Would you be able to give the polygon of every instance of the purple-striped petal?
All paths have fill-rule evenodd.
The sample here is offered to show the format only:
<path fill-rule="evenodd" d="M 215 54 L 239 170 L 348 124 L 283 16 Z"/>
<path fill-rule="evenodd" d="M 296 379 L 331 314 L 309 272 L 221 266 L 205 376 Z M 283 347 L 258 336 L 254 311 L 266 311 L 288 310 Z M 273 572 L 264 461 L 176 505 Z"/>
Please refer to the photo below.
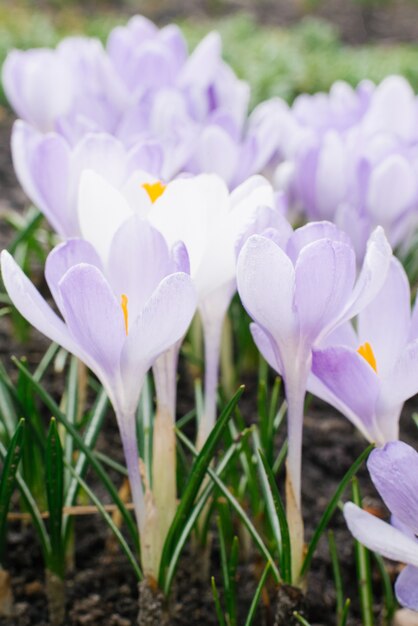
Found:
<path fill-rule="evenodd" d="M 344 515 L 348 528 L 355 538 L 369 549 L 378 553 L 387 558 L 392 560 L 410 564 L 418 567 L 418 542 L 405 535 L 398 529 L 365 511 L 353 503 L 349 502 L 344 505 Z"/>
<path fill-rule="evenodd" d="M 314 350 L 312 360 L 312 372 L 332 395 L 323 399 L 330 402 L 345 414 L 357 426 L 361 422 L 363 432 L 367 433 L 370 439 L 376 434 L 375 411 L 380 388 L 378 377 L 369 363 L 355 351 L 344 347 L 336 347 L 323 350 Z M 321 389 L 310 385 L 310 389 L 322 398 Z M 336 402 L 332 401 L 335 397 Z"/>
<path fill-rule="evenodd" d="M 403 523 L 412 529 L 414 533 L 418 534 L 418 453 L 410 446 L 401 441 L 387 443 L 384 448 L 374 450 L 369 457 L 367 465 L 372 479 L 376 487 L 389 510 Z"/>
<path fill-rule="evenodd" d="M 297 309 L 302 333 L 313 343 L 320 334 L 324 327 L 329 326 L 333 319 L 337 318 L 344 307 L 351 294 L 355 279 L 356 271 L 356 263 L 354 253 L 351 247 L 344 243 L 327 239 L 321 239 L 303 247 L 298 257 L 295 269 L 296 279 L 295 302 Z"/>
<path fill-rule="evenodd" d="M 80 264 L 69 269 L 59 283 L 59 287 L 64 317 L 70 332 L 75 341 L 80 344 L 96 363 L 95 371 L 100 377 L 103 373 L 106 377 L 113 379 L 119 374 L 120 355 L 126 336 L 123 311 L 121 305 L 116 299 L 103 275 L 97 267 L 85 264 Z"/>
<path fill-rule="evenodd" d="M 398 602 L 403 606 L 414 611 L 418 611 L 418 568 L 411 565 L 408 565 L 402 570 L 395 583 L 395 592 Z"/>

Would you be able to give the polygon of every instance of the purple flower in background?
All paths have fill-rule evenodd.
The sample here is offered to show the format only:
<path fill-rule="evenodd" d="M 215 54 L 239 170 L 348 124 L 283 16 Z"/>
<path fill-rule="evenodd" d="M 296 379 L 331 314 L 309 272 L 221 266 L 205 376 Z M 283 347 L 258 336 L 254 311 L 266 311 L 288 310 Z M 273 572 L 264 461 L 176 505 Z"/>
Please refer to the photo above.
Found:
<path fill-rule="evenodd" d="M 296 100 L 291 110 L 287 133 L 282 146 L 286 160 L 276 170 L 276 185 L 288 192 L 292 209 L 303 213 L 311 220 L 330 219 L 351 236 L 359 260 L 364 257 L 368 236 L 377 225 L 383 226 L 389 241 L 393 247 L 406 246 L 418 223 L 418 184 L 416 180 L 418 161 L 418 109 L 416 97 L 409 83 L 400 76 L 390 76 L 377 86 L 363 81 L 355 91 L 343 83 L 336 83 L 328 95 L 302 96 Z"/>
<path fill-rule="evenodd" d="M 416 304 L 411 314 L 410 289 L 406 273 L 398 260 L 393 257 L 384 286 L 368 306 L 361 310 L 357 318 L 356 329 L 349 323 L 340 327 L 326 339 L 324 347 L 313 350 L 312 373 L 308 382 L 308 390 L 337 408 L 371 441 L 380 445 L 399 438 L 399 419 L 404 402 L 418 392 L 418 308 Z"/>
<path fill-rule="evenodd" d="M 146 200 L 146 194 L 138 185 L 138 171 L 144 170 L 150 174 L 158 176 L 162 165 L 162 152 L 157 144 L 150 142 L 144 142 L 128 150 L 118 139 L 103 133 L 87 133 L 73 148 L 57 133 L 43 134 L 19 119 L 14 125 L 12 136 L 12 154 L 16 174 L 24 190 L 37 207 L 41 210 L 57 234 L 64 238 L 80 236 L 79 218 L 77 212 L 78 191 L 82 172 L 86 169 L 93 169 L 111 183 L 121 188 L 128 197 L 134 196 L 138 204 L 140 192 Z M 148 175 L 143 175 L 146 181 Z"/>
<path fill-rule="evenodd" d="M 217 33 L 209 33 L 189 56 L 186 43 L 178 27 L 171 25 L 160 30 L 149 20 L 136 15 L 125 27 L 117 27 L 109 34 L 106 51 L 97 40 L 85 38 L 67 38 L 54 50 L 40 49 L 10 52 L 3 66 L 4 88 L 10 102 L 19 116 L 42 133 L 55 131 L 75 149 L 84 136 L 89 133 L 106 132 L 121 140 L 127 148 L 158 145 L 162 153 L 162 161 L 158 175 L 168 181 L 181 172 L 198 173 L 203 172 L 218 173 L 232 189 L 252 174 L 261 172 L 270 165 L 277 151 L 280 122 L 288 107 L 277 98 L 258 106 L 248 118 L 249 88 L 222 59 L 221 39 Z M 26 134 L 21 139 L 24 148 L 30 149 L 30 137 Z"/>
<path fill-rule="evenodd" d="M 196 295 L 189 275 L 181 271 L 187 264 L 187 257 L 178 245 L 170 252 L 161 234 L 135 214 L 122 224 L 99 251 L 85 240 L 73 239 L 56 247 L 48 256 L 45 269 L 45 277 L 62 319 L 49 306 L 6 250 L 2 252 L 1 262 L 2 276 L 7 291 L 15 307 L 34 327 L 85 362 L 97 376 L 105 388 L 114 407 L 124 449 L 139 528 L 142 533 L 147 522 L 142 484 L 139 471 L 135 413 L 145 375 L 158 356 L 165 351 L 184 335 L 195 312 Z M 146 546 L 143 546 L 143 563 L 146 558 Z"/>
<path fill-rule="evenodd" d="M 418 611 L 418 476 L 418 454 L 413 448 L 400 441 L 386 444 L 384 448 L 372 451 L 367 464 L 373 483 L 392 515 L 390 524 L 372 515 L 350 502 L 344 505 L 344 514 L 349 530 L 357 540 L 368 548 L 389 559 L 401 562 L 407 565 L 401 572 L 395 583 L 395 593 L 400 604 L 412 610 Z"/>
<path fill-rule="evenodd" d="M 355 254 L 346 235 L 328 222 L 310 223 L 290 234 L 271 232 L 269 236 L 252 235 L 243 247 L 238 260 L 237 275 L 238 291 L 244 306 L 255 323 L 251 328 L 254 339 L 261 353 L 275 370 L 283 376 L 288 407 L 288 436 L 289 444 L 286 486 L 287 511 L 292 545 L 292 579 L 297 584 L 303 556 L 303 523 L 301 511 L 301 454 L 304 399 L 312 360 L 312 349 L 336 328 L 356 315 L 373 300 L 385 281 L 392 253 L 381 228 L 377 229 L 370 238 L 363 266 L 357 281 Z"/>

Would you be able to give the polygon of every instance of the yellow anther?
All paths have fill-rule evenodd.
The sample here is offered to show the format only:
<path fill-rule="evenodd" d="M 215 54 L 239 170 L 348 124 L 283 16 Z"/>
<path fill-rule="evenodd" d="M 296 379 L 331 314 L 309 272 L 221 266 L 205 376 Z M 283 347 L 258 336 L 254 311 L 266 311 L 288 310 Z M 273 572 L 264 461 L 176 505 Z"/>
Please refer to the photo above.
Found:
<path fill-rule="evenodd" d="M 127 336 L 128 334 L 128 298 L 125 294 L 121 294 L 121 305 L 123 313 L 124 318 L 125 330 Z"/>
<path fill-rule="evenodd" d="M 357 351 L 369 364 L 374 370 L 376 373 L 377 371 L 377 365 L 375 356 L 372 348 L 368 341 L 364 343 L 364 344 L 359 347 Z"/>
<path fill-rule="evenodd" d="M 142 186 L 148 194 L 153 204 L 164 192 L 166 187 L 166 185 L 158 181 L 154 183 L 144 183 Z"/>

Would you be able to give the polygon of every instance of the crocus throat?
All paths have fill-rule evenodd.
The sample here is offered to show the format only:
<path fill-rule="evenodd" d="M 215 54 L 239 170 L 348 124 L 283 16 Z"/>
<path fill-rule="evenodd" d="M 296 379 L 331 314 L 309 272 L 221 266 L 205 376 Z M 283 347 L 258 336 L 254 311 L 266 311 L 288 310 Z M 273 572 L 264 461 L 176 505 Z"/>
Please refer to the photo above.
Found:
<path fill-rule="evenodd" d="M 364 343 L 364 344 L 359 347 L 357 351 L 369 364 L 374 370 L 376 373 L 377 371 L 377 365 L 375 356 L 372 348 L 368 341 Z"/>
<path fill-rule="evenodd" d="M 142 186 L 148 194 L 153 204 L 164 192 L 166 187 L 166 185 L 158 181 L 154 183 L 144 183 Z"/>
<path fill-rule="evenodd" d="M 125 330 L 127 336 L 128 334 L 128 327 L 129 329 L 128 322 L 128 298 L 125 294 L 121 294 L 121 305 L 123 313 L 124 318 Z"/>

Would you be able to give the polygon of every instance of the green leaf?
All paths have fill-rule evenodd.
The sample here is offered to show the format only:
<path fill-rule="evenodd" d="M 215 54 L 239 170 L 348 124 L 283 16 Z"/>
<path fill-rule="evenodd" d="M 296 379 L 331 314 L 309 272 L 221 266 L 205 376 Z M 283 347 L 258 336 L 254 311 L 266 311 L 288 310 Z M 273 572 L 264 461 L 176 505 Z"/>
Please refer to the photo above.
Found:
<path fill-rule="evenodd" d="M 358 583 L 359 595 L 363 626 L 373 626 L 374 624 L 372 583 L 370 561 L 370 552 L 359 542 L 355 540 L 355 552 Z M 355 504 L 361 508 L 362 504 L 360 492 L 357 479 L 353 477 L 353 500 Z"/>
<path fill-rule="evenodd" d="M 275 477 L 262 451 L 258 449 L 257 454 L 259 461 L 259 471 L 264 495 L 266 502 L 268 516 L 275 540 L 278 548 L 280 561 L 280 570 L 283 581 L 289 584 L 291 583 L 291 548 L 289 530 L 285 511 L 281 497 L 277 486 Z"/>
<path fill-rule="evenodd" d="M 216 585 L 215 579 L 212 575 L 211 582 L 211 584 L 212 592 L 215 604 L 215 608 L 218 620 L 219 626 L 227 626 L 226 623 L 223 613 Z"/>
<path fill-rule="evenodd" d="M 338 625 L 339 626 L 346 626 L 348 618 L 350 605 L 351 603 L 350 599 L 348 598 L 345 603 L 341 617 L 341 619 Z"/>
<path fill-rule="evenodd" d="M 271 569 L 271 563 L 268 561 L 259 582 L 255 593 L 253 597 L 249 611 L 244 626 L 252 626 L 254 620 L 261 595 L 263 589 L 268 575 Z"/>
<path fill-rule="evenodd" d="M 371 443 L 359 456 L 344 476 L 323 514 L 319 523 L 309 544 L 307 552 L 301 570 L 300 578 L 302 578 L 307 573 L 319 540 L 326 528 L 334 512 L 338 505 L 340 499 L 350 481 L 355 475 L 369 455 L 374 446 Z"/>
<path fill-rule="evenodd" d="M 80 485 L 80 486 L 100 512 L 110 529 L 115 536 L 122 550 L 127 557 L 137 578 L 138 582 L 143 579 L 143 574 L 138 563 L 129 546 L 119 529 L 115 524 L 111 516 L 107 512 L 99 499 L 90 488 L 87 484 L 75 471 L 73 467 L 68 466 L 68 469 Z"/>
<path fill-rule="evenodd" d="M 63 452 L 57 427 L 56 420 L 52 417 L 48 433 L 45 459 L 46 477 L 46 487 L 49 515 L 49 525 L 51 545 L 51 558 L 48 566 L 51 571 L 63 579 L 65 570 L 62 531 L 63 508 L 64 494 L 64 467 Z"/>
<path fill-rule="evenodd" d="M 298 622 L 303 626 L 311 626 L 309 622 L 301 615 L 296 611 L 293 614 L 293 615 Z"/>
<path fill-rule="evenodd" d="M 384 612 L 384 626 L 391 626 L 393 618 L 396 608 L 396 602 L 393 590 L 392 583 L 383 559 L 379 554 L 373 553 L 375 559 L 382 579 L 384 598 L 385 611 Z"/>
<path fill-rule="evenodd" d="M 340 566 L 339 562 L 338 555 L 334 534 L 332 530 L 328 531 L 328 536 L 329 548 L 336 592 L 336 602 L 337 618 L 337 622 L 340 623 L 343 613 L 345 604 L 344 599 L 342 579 Z"/>
<path fill-rule="evenodd" d="M 203 492 L 190 513 L 187 521 L 182 530 L 180 537 L 177 539 L 172 557 L 168 565 L 165 579 L 164 594 L 168 596 L 180 556 L 187 540 L 196 522 L 204 508 L 215 487 L 214 482 L 210 482 L 203 490 Z M 216 475 L 221 476 L 235 455 L 242 442 L 235 444 L 229 448 L 216 469 Z M 176 428 L 177 436 L 180 438 L 185 436 Z"/>
<path fill-rule="evenodd" d="M 218 444 L 237 404 L 245 388 L 241 387 L 223 410 L 214 428 L 205 443 L 201 451 L 196 458 L 191 471 L 189 481 L 178 506 L 176 514 L 165 541 L 162 554 L 160 567 L 159 584 L 161 589 L 165 588 L 164 580 L 166 569 L 175 548 L 176 539 L 180 534 L 183 527 L 186 523 L 196 497 L 201 486 L 207 470 L 214 456 Z"/>
<path fill-rule="evenodd" d="M 38 210 L 32 207 L 30 211 L 28 211 L 28 217 L 27 221 L 25 225 L 18 233 L 12 241 L 8 247 L 8 250 L 13 256 L 18 246 L 24 241 L 28 240 L 33 233 L 38 227 L 42 221 L 43 217 L 42 213 Z"/>
<path fill-rule="evenodd" d="M 13 361 L 31 383 L 36 392 L 51 412 L 56 418 L 66 429 L 74 439 L 77 445 L 80 449 L 84 453 L 108 492 L 112 500 L 118 508 L 131 534 L 136 546 L 139 551 L 139 544 L 138 531 L 131 515 L 122 501 L 117 490 L 99 461 L 95 456 L 91 449 L 87 446 L 75 427 L 68 421 L 51 396 L 33 377 L 24 365 L 16 358 L 12 357 Z"/>
<path fill-rule="evenodd" d="M 208 467 L 207 472 L 218 488 L 228 501 L 238 515 L 250 534 L 262 554 L 263 554 L 267 561 L 271 562 L 272 570 L 274 576 L 277 583 L 281 582 L 281 578 L 280 573 L 274 562 L 274 559 L 254 525 L 238 501 L 210 467 Z M 183 434 L 178 432 L 178 436 L 187 446 L 194 455 L 197 455 L 197 451 L 188 439 Z"/>
<path fill-rule="evenodd" d="M 32 523 L 40 541 L 43 556 L 46 564 L 51 550 L 51 547 L 49 537 L 39 510 L 35 501 L 27 485 L 18 472 L 16 475 L 16 481 L 22 499 L 27 511 L 29 512 L 32 518 Z M 0 441 L 0 456 L 2 461 L 4 462 L 7 455 L 7 451 L 4 445 Z"/>
<path fill-rule="evenodd" d="M 7 519 L 11 498 L 15 486 L 17 469 L 22 455 L 22 449 L 25 426 L 25 422 L 22 418 L 18 424 L 16 431 L 9 444 L 3 465 L 0 482 L 0 564 L 3 560 L 6 537 Z"/>

